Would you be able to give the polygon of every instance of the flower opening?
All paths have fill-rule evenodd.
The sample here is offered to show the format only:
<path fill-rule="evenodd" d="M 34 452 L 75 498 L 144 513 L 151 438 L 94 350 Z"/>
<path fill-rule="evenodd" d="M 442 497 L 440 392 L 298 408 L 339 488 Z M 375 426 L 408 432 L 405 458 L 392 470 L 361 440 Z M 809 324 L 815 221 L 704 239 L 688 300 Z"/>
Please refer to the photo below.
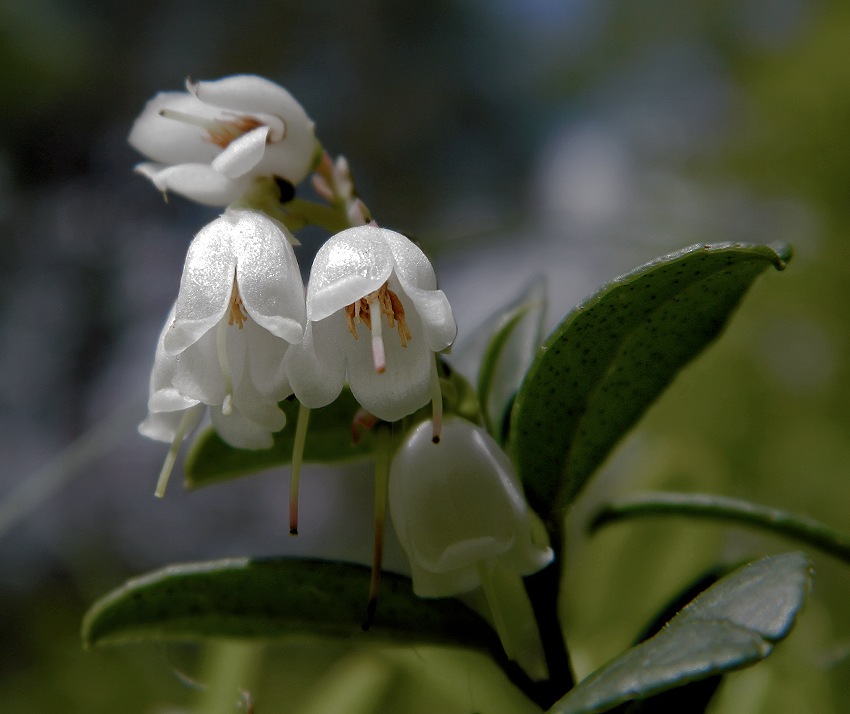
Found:
<path fill-rule="evenodd" d="M 299 401 L 311 408 L 321 407 L 335 400 L 347 379 L 355 397 L 366 410 L 385 421 L 396 421 L 425 405 L 434 398 L 436 373 L 433 367 L 436 353 L 450 346 L 456 334 L 456 325 L 446 295 L 437 288 L 433 269 L 422 251 L 401 234 L 371 224 L 348 229 L 332 237 L 318 252 L 311 271 L 306 300 L 308 319 L 303 341 L 287 353 L 286 364 L 288 378 Z M 371 332 L 371 340 L 360 340 L 361 325 Z M 397 332 L 398 338 L 386 339 L 384 326 Z"/>
<path fill-rule="evenodd" d="M 378 290 L 373 292 L 345 307 L 345 312 L 348 329 L 355 339 L 359 340 L 356 325 L 361 323 L 365 324 L 372 334 L 372 343 L 373 361 L 376 372 L 382 373 L 386 370 L 385 352 L 383 343 L 382 318 L 386 318 L 387 324 L 390 329 L 397 328 L 401 347 L 406 349 L 408 341 L 413 339 L 405 320 L 405 312 L 402 304 L 396 293 L 389 289 L 388 284 L 384 283 Z M 373 305 L 377 310 L 377 323 L 373 330 L 372 323 L 372 309 Z"/>

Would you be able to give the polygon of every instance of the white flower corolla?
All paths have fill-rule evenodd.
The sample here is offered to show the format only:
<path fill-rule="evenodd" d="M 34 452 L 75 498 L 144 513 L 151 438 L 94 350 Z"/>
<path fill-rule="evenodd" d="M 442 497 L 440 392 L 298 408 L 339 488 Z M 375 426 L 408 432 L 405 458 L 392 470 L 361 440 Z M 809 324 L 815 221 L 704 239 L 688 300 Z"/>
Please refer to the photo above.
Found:
<path fill-rule="evenodd" d="M 282 87 L 261 77 L 250 75 L 236 75 L 213 81 L 193 83 L 187 80 L 187 92 L 161 92 L 149 101 L 135 123 L 129 136 L 129 144 L 153 161 L 139 164 L 135 170 L 149 178 L 162 192 L 173 191 L 206 205 L 227 205 L 244 195 L 257 177 L 280 177 L 295 185 L 307 176 L 317 158 L 318 145 L 314 131 L 314 124 L 299 103 Z"/>
<path fill-rule="evenodd" d="M 271 219 L 256 211 L 230 210 L 199 232 L 189 247 L 178 297 L 159 340 L 151 382 L 149 415 L 140 428 L 145 435 L 162 440 L 182 440 L 187 430 L 180 428 L 183 416 L 198 405 L 210 405 L 212 423 L 225 441 L 239 448 L 266 448 L 272 445 L 272 434 L 284 427 L 285 417 L 277 403 L 291 393 L 282 362 L 289 344 L 301 340 L 305 319 L 303 284 L 288 234 Z"/>
<path fill-rule="evenodd" d="M 391 519 L 400 542 L 409 558 L 414 592 L 421 597 L 445 597 L 483 588 L 490 614 L 508 657 L 518 662 L 534 680 L 547 677 L 547 669 L 534 616 L 520 577 L 543 569 L 554 558 L 544 528 L 524 499 L 521 485 L 506 454 L 484 430 L 458 417 L 449 417 L 444 424 L 440 443 L 433 443 L 427 421 L 415 429 L 393 459 L 389 475 L 388 496 Z"/>
<path fill-rule="evenodd" d="M 444 424 L 440 444 L 432 443 L 429 423 L 423 423 L 413 432 L 393 459 L 389 481 L 389 504 L 391 517 L 400 541 L 410 559 L 414 590 L 421 597 L 443 597 L 469 591 L 481 585 L 480 563 L 499 562 L 521 576 L 532 574 L 551 562 L 553 555 L 538 520 L 526 503 L 521 486 L 508 457 L 484 430 L 460 418 L 450 416 Z"/>
<path fill-rule="evenodd" d="M 434 354 L 450 346 L 458 330 L 446 295 L 436 288 L 436 278 L 432 266 L 422 251 L 401 234 L 370 224 L 348 229 L 337 234 L 327 241 L 317 253 L 311 271 L 306 297 L 307 325 L 303 341 L 289 350 L 286 357 L 287 376 L 299 401 L 307 407 L 316 408 L 328 404 L 338 396 L 346 379 L 357 401 L 370 413 L 385 421 L 395 421 L 426 405 L 439 391 Z"/>

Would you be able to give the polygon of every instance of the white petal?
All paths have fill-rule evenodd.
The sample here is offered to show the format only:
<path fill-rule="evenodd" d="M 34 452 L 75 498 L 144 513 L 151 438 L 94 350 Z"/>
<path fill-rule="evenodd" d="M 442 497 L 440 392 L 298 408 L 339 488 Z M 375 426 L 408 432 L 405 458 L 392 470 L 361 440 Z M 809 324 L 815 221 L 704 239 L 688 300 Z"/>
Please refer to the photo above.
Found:
<path fill-rule="evenodd" d="M 235 411 L 270 432 L 277 432 L 286 425 L 286 416 L 277 404 L 260 393 L 254 385 L 248 373 L 248 365 L 246 360 L 242 366 L 240 372 L 234 375 L 234 388 L 233 405 Z"/>
<path fill-rule="evenodd" d="M 172 386 L 173 379 L 176 368 L 176 358 L 166 353 L 163 342 L 175 313 L 175 305 L 171 306 L 168 315 L 159 335 L 149 385 L 149 394 L 153 394 L 162 389 L 167 388 Z"/>
<path fill-rule="evenodd" d="M 251 449 L 263 449 L 270 448 L 273 444 L 273 438 L 270 431 L 235 411 L 226 416 L 222 414 L 221 409 L 212 409 L 211 414 L 211 420 L 214 428 L 224 441 L 236 448 Z"/>
<path fill-rule="evenodd" d="M 241 369 L 245 344 L 237 340 L 238 336 L 228 334 L 230 330 L 228 325 L 217 325 L 174 358 L 177 366 L 173 378 L 173 384 L 181 393 L 209 405 L 221 405 L 228 390 L 226 385 L 218 353 L 217 334 L 219 329 L 225 330 L 227 350 L 229 369 Z"/>
<path fill-rule="evenodd" d="M 310 408 L 318 408 L 327 405 L 339 396 L 345 380 L 345 358 L 340 345 L 344 337 L 342 330 L 351 339 L 341 315 L 334 315 L 321 323 L 308 323 L 302 343 L 289 346 L 284 359 L 286 373 L 293 391 L 300 402 Z"/>
<path fill-rule="evenodd" d="M 142 163 L 135 167 L 136 172 L 148 177 L 160 191 L 177 193 L 204 205 L 217 206 L 226 206 L 245 193 L 251 185 L 251 176 L 232 179 L 217 171 L 207 164 L 185 163 L 172 166 L 164 166 L 160 164 Z"/>
<path fill-rule="evenodd" d="M 394 520 L 406 520 L 412 559 L 431 572 L 447 572 L 498 556 L 511 548 L 515 535 L 512 500 L 520 498 L 519 508 L 524 511 L 525 505 L 512 486 L 506 489 L 505 465 L 494 459 L 490 451 L 477 448 L 475 427 L 456 419 L 449 419 L 444 423 L 440 444 L 432 444 L 431 424 L 426 422 L 416 429 L 394 459 L 391 472 L 390 501 Z"/>
<path fill-rule="evenodd" d="M 300 117 L 309 122 L 303 108 L 286 89 L 267 79 L 254 75 L 234 75 L 217 80 L 209 81 L 187 82 L 187 90 L 204 103 L 232 110 L 239 113 L 260 112 L 294 120 Z"/>
<path fill-rule="evenodd" d="M 234 375 L 232 412 L 226 416 L 221 409 L 210 410 L 213 424 L 220 436 L 231 445 L 238 448 L 255 449 L 269 448 L 273 442 L 272 433 L 281 430 L 286 424 L 285 414 L 276 404 L 268 400 L 256 390 L 248 374 L 247 361 L 243 361 L 240 371 Z"/>
<path fill-rule="evenodd" d="M 138 431 L 142 435 L 155 440 L 165 442 L 172 442 L 181 426 L 185 429 L 183 433 L 187 435 L 196 428 L 204 412 L 206 406 L 202 404 L 197 404 L 189 408 L 193 411 L 184 410 L 157 412 L 151 412 L 144 421 L 139 424 Z M 184 419 L 188 414 L 189 418 L 188 423 L 184 424 Z"/>
<path fill-rule="evenodd" d="M 310 320 L 317 321 L 350 304 L 380 287 L 389 278 L 394 266 L 392 253 L 376 231 L 381 230 L 370 226 L 359 226 L 341 232 L 329 239 L 317 253 L 312 268 L 307 293 L 307 315 Z"/>
<path fill-rule="evenodd" d="M 138 426 L 140 434 L 159 441 L 172 442 L 186 415 L 190 409 L 190 421 L 183 430 L 188 434 L 194 429 L 202 416 L 205 406 L 181 392 L 172 385 L 177 368 L 177 359 L 164 351 L 162 340 L 174 313 L 173 305 L 158 340 L 150 381 L 150 394 L 148 402 L 148 417 Z"/>
<path fill-rule="evenodd" d="M 148 407 L 149 411 L 154 413 L 165 412 L 173 412 L 182 411 L 192 407 L 199 403 L 199 399 L 194 399 L 182 393 L 176 387 L 164 387 L 151 394 L 148 401 Z"/>
<path fill-rule="evenodd" d="M 285 372 L 284 359 L 288 343 L 272 334 L 249 319 L 243 326 L 243 331 L 246 342 L 246 357 L 248 361 L 248 372 L 253 383 L 259 393 L 274 402 L 279 402 L 293 393 Z"/>
<path fill-rule="evenodd" d="M 432 351 L 437 352 L 444 350 L 452 344 L 457 334 L 457 327 L 449 301 L 443 292 L 439 290 L 421 290 L 405 286 L 406 291 L 409 295 L 416 311 L 422 321 L 425 340 L 428 346 Z"/>
<path fill-rule="evenodd" d="M 300 342 L 306 320 L 303 282 L 293 249 L 287 237 L 275 222 L 259 213 L 252 211 L 229 211 L 223 218 L 229 222 L 233 248 L 236 259 L 236 279 L 243 304 L 250 317 L 273 334 L 289 342 Z"/>
<path fill-rule="evenodd" d="M 177 354 L 196 341 L 219 321 L 224 314 L 230 302 L 237 259 L 232 248 L 233 224 L 227 217 L 222 217 L 205 226 L 197 235 L 189 247 L 176 304 L 174 320 L 164 336 L 164 349 L 171 354 Z"/>
<path fill-rule="evenodd" d="M 266 149 L 266 144 L 269 132 L 269 126 L 261 126 L 233 140 L 212 162 L 212 168 L 231 178 L 237 178 L 244 175 L 256 166 L 261 160 Z"/>
<path fill-rule="evenodd" d="M 160 112 L 164 110 L 177 112 L 204 120 L 215 120 L 221 111 L 202 102 L 193 95 L 181 92 L 164 92 L 158 94 L 149 101 L 135 122 L 128 138 L 129 143 L 137 150 L 154 161 L 170 165 L 188 163 L 209 163 L 219 153 L 220 148 L 208 140 L 208 131 L 202 127 L 176 119 L 161 116 Z"/>
<path fill-rule="evenodd" d="M 432 266 L 426 255 L 408 238 L 392 230 L 370 227 L 380 233 L 380 237 L 386 244 L 392 253 L 397 275 L 404 288 L 417 288 L 423 290 L 436 290 L 436 277 Z"/>
<path fill-rule="evenodd" d="M 270 133 L 271 143 L 267 144 L 262 158 L 253 171 L 253 175 L 272 175 L 284 178 L 294 185 L 299 184 L 309 174 L 313 167 L 318 145 L 312 130 L 312 121 L 309 131 L 290 122 L 286 126 L 286 131 L 283 140 L 275 141 Z"/>

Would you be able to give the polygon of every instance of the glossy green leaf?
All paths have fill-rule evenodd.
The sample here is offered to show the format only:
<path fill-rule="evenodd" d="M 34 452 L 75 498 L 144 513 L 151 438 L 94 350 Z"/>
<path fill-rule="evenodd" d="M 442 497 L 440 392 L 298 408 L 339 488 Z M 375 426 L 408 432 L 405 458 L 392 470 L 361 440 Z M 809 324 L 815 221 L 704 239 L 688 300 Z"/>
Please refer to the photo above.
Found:
<path fill-rule="evenodd" d="M 223 441 L 213 429 L 207 429 L 197 437 L 185 459 L 184 470 L 186 487 L 192 489 L 247 475 L 263 470 L 290 464 L 299 405 L 296 400 L 279 403 L 288 418 L 286 427 L 275 434 L 273 447 L 263 450 L 246 450 L 234 448 Z M 354 417 L 360 407 L 349 390 L 345 389 L 333 403 L 321 408 L 311 410 L 308 433 L 304 453 L 304 462 L 331 463 L 370 457 L 373 447 L 372 433 L 360 431 L 358 443 L 354 444 L 352 428 Z"/>
<path fill-rule="evenodd" d="M 524 294 L 499 317 L 484 353 L 478 376 L 478 395 L 486 428 L 497 441 L 504 442 L 506 417 L 518 389 L 541 344 L 545 304 L 545 289 L 541 281 L 536 281 Z"/>
<path fill-rule="evenodd" d="M 532 506 L 543 514 L 554 514 L 569 505 L 607 455 L 684 366 L 697 355 L 717 336 L 755 278 L 770 266 L 783 270 L 791 255 L 789 248 L 725 243 L 694 246 L 655 260 L 611 282 L 573 309 L 544 344 L 519 391 L 512 412 L 511 426 L 512 452 Z"/>
<path fill-rule="evenodd" d="M 669 712 L 688 712 L 688 714 L 705 714 L 723 679 L 723 675 L 718 674 L 670 689 L 641 700 L 631 700 L 609 710 L 609 714 L 665 714 Z M 694 582 L 665 606 L 662 610 L 637 638 L 635 644 L 639 644 L 658 634 L 677 613 L 705 590 L 716 582 L 729 569 L 714 568 Z"/>
<path fill-rule="evenodd" d="M 241 558 L 203 563 L 175 565 L 132 580 L 95 603 L 84 618 L 82 635 L 85 646 L 134 642 L 199 641 L 211 638 L 254 638 L 268 640 L 305 635 L 355 639 L 365 643 L 386 642 L 450 644 L 497 651 L 500 646 L 491 628 L 475 613 L 455 599 L 423 600 L 414 595 L 408 578 L 384 572 L 375 621 L 366 633 L 361 627 L 366 615 L 370 569 L 354 564 L 280 558 L 254 560 Z"/>
<path fill-rule="evenodd" d="M 679 686 L 756 663 L 769 655 L 775 645 L 788 634 L 803 604 L 810 585 L 811 567 L 806 555 L 797 552 L 764 558 L 736 570 L 706 590 L 675 616 L 659 634 L 621 654 L 586 678 L 550 709 L 551 714 L 589 714 L 606 711 L 627 701 L 646 698 Z"/>

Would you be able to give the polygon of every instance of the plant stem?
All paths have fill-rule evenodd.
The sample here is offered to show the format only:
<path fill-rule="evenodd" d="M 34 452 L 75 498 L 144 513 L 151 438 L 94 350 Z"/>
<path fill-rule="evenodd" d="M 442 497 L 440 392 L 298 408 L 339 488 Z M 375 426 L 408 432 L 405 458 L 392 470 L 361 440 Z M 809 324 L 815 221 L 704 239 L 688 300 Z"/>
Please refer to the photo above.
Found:
<path fill-rule="evenodd" d="M 250 706 L 251 696 L 250 691 L 255 685 L 262 663 L 262 647 L 255 643 L 236 641 L 217 641 L 207 646 L 201 676 L 201 684 L 205 687 L 198 697 L 197 705 L 194 710 L 200 714 L 232 714 L 246 708 L 238 709 L 240 700 Z"/>
<path fill-rule="evenodd" d="M 363 630 L 368 630 L 374 620 L 376 611 L 381 572 L 383 552 L 389 475 L 392 453 L 392 435 L 389 427 L 380 423 L 375 430 L 376 446 L 374 454 L 375 458 L 374 528 L 373 556 L 369 595 L 366 618 L 363 624 Z"/>
<path fill-rule="evenodd" d="M 698 518 L 737 523 L 749 527 L 764 530 L 796 540 L 826 552 L 850 564 L 850 535 L 832 529 L 819 521 L 785 511 L 737 499 L 709 494 L 694 494 L 671 492 L 636 493 L 611 502 L 598 511 L 589 525 L 589 530 L 593 532 L 608 524 L 628 519 L 649 516 L 672 516 Z"/>
<path fill-rule="evenodd" d="M 555 556 L 552 563 L 544 569 L 524 579 L 525 588 L 531 601 L 540 634 L 550 679 L 532 684 L 526 693 L 537 703 L 547 709 L 566 694 L 574 685 L 574 676 L 559 616 L 558 605 L 562 573 L 563 534 L 561 523 L 563 519 L 562 514 L 553 516 L 546 524 L 547 529 Z"/>
<path fill-rule="evenodd" d="M 300 475 L 310 415 L 310 409 L 299 402 L 299 408 L 293 445 L 290 474 L 289 509 L 289 518 L 290 534 L 297 535 L 298 531 L 298 520 Z"/>

